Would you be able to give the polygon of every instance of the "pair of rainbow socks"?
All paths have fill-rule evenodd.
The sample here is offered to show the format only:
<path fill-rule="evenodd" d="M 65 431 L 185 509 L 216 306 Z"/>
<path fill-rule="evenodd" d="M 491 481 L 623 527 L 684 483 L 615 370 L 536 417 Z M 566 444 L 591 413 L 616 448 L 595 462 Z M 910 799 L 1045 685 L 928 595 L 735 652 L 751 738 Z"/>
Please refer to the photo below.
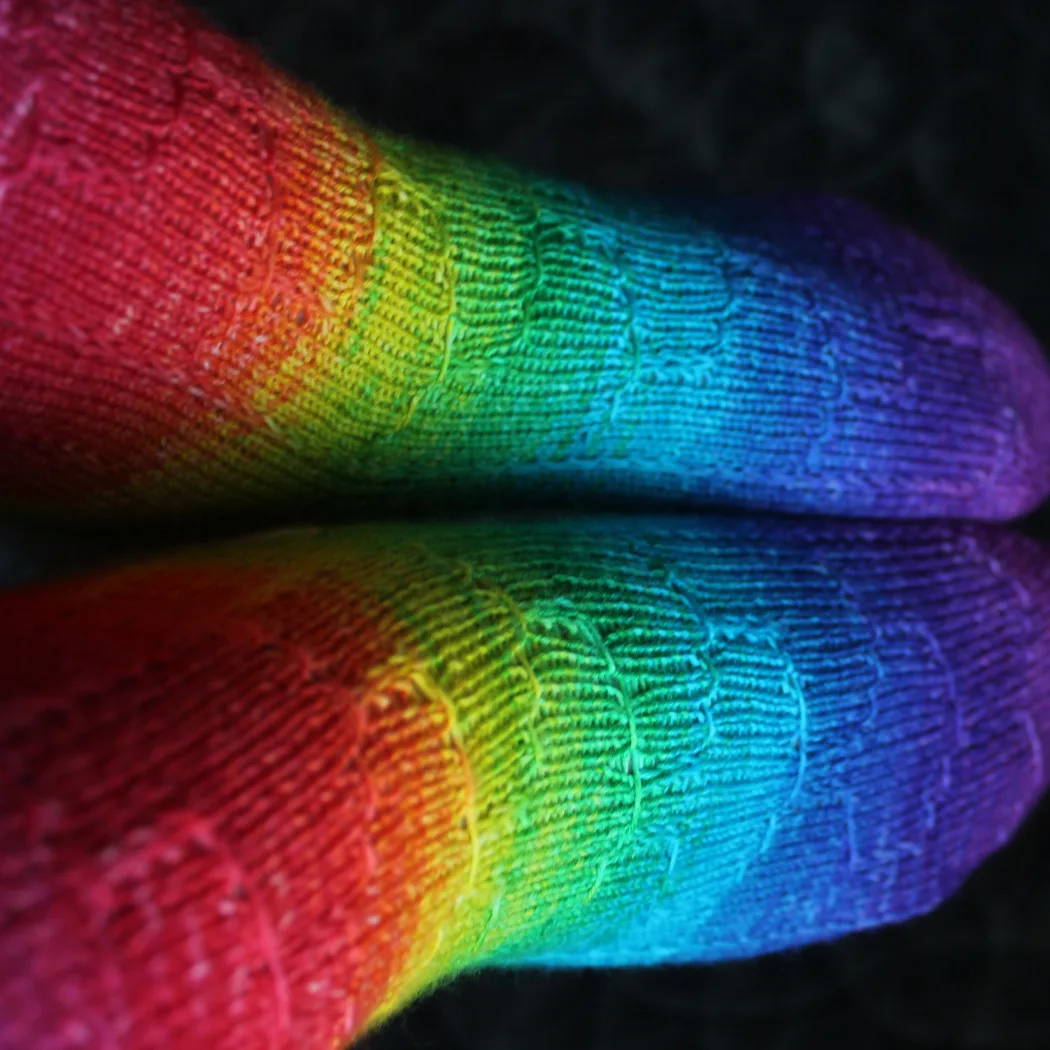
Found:
<path fill-rule="evenodd" d="M 817 197 L 698 202 L 687 212 L 602 196 L 366 130 L 192 15 L 161 1 L 16 3 L 0 12 L 0 487 L 12 511 L 98 524 L 385 518 L 426 509 L 482 509 L 481 520 L 367 522 L 250 537 L 2 595 L 0 608 L 0 1044 L 31 1048 L 324 1047 L 351 1039 L 450 974 L 481 965 L 631 965 L 735 958 L 793 947 L 928 912 L 1011 834 L 1046 785 L 1050 561 L 1040 544 L 992 523 L 1030 511 L 1050 490 L 1050 368 L 1013 314 L 926 243 L 851 203 Z M 704 504 L 829 517 L 700 516 Z"/>

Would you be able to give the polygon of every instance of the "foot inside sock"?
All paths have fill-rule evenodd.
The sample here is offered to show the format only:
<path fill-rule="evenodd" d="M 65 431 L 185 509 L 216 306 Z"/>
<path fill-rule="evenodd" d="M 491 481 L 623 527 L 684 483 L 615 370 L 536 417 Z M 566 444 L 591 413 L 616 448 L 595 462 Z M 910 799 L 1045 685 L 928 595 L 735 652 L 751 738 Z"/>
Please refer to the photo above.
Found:
<path fill-rule="evenodd" d="M 60 5 L 8 5 L 0 41 L 0 113 L 7 115 L 0 202 L 0 492 L 20 506 L 111 515 L 323 506 L 345 512 L 496 495 L 670 497 L 829 513 L 1006 518 L 1029 509 L 1050 491 L 1050 369 L 1020 321 L 929 246 L 855 205 L 824 198 L 712 202 L 684 213 L 665 213 L 368 131 L 168 0 L 68 0 Z"/>
<path fill-rule="evenodd" d="M 2 742 L 0 849 L 0 1042 L 32 1049 L 71 1025 L 136 1050 L 161 1030 L 172 1045 L 263 1047 L 321 1048 L 374 1024 L 424 989 L 464 968 L 485 965 L 619 965 L 751 956 L 906 918 L 932 909 L 1012 833 L 1047 781 L 1050 571 L 1047 552 L 1019 535 L 975 526 L 902 526 L 611 518 L 521 523 L 367 527 L 260 537 L 106 575 L 0 595 L 0 735 Z"/>

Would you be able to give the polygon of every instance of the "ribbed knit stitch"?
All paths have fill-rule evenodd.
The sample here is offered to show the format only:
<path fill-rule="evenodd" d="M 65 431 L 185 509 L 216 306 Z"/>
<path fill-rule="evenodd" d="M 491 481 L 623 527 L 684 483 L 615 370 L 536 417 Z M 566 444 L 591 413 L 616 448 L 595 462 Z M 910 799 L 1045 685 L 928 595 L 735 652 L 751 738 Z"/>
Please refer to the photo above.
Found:
<path fill-rule="evenodd" d="M 0 1045 L 28 1049 L 79 1047 L 313 1050 L 353 1036 L 449 974 L 480 965 L 616 965 L 733 958 L 799 945 L 927 912 L 1009 836 L 1047 783 L 1050 557 L 1018 534 L 978 527 L 609 518 L 373 526 L 262 537 L 105 575 L 0 595 L 0 930 Z"/>
<path fill-rule="evenodd" d="M 1009 517 L 1029 509 L 1050 491 L 1050 370 L 1031 337 L 1010 311 L 927 244 L 854 203 L 814 196 L 695 203 L 687 212 L 622 201 L 367 129 L 168 0 L 14 0 L 0 13 L 0 348 L 0 490 L 8 504 L 110 516 L 318 507 L 350 514 L 445 499 L 649 497 L 734 502 L 765 508 L 890 516 Z"/>

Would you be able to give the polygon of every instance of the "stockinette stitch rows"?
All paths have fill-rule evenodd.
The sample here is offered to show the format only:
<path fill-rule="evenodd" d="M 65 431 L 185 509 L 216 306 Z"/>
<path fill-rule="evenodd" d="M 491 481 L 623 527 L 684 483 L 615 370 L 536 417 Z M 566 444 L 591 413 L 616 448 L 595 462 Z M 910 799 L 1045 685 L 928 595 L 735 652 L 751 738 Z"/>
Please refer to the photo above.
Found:
<path fill-rule="evenodd" d="M 680 498 L 824 513 L 1005 518 L 1030 510 L 1050 487 L 1050 370 L 1033 339 L 1010 311 L 929 245 L 853 203 L 812 196 L 695 202 L 688 213 L 613 199 L 367 129 L 172 3 L 63 3 L 11 7 L 0 43 L 0 99 L 7 121 L 0 241 L 18 248 L 0 255 L 5 370 L 0 393 L 0 491 L 8 505 L 90 513 L 99 518 L 309 508 L 366 514 L 444 496 Z"/>
<path fill-rule="evenodd" d="M 4 894 L 0 1029 L 12 1047 L 74 1046 L 67 1032 L 79 1024 L 93 1046 L 323 1047 L 373 1026 L 416 995 L 460 971 L 486 965 L 635 965 L 748 957 L 911 917 L 935 906 L 1010 835 L 1047 783 L 1044 754 L 1050 739 L 1050 562 L 1044 549 L 1017 534 L 980 527 L 611 517 L 572 520 L 372 525 L 264 536 L 102 575 L 8 594 L 3 598 Z"/>
<path fill-rule="evenodd" d="M 475 966 L 637 965 L 739 958 L 827 939 L 929 911 L 1010 836 L 1047 783 L 1050 557 L 1040 544 L 992 525 L 607 515 L 558 519 L 542 514 L 500 521 L 358 524 L 241 539 L 0 596 L 0 1046 L 32 1050 L 328 1050 L 369 1030 L 433 985 Z M 0 11 L 0 497 L 18 510 L 83 522 L 326 511 L 378 514 L 436 499 L 647 497 L 819 513 L 1008 518 L 1035 506 L 1050 490 L 1050 370 L 1019 320 L 930 246 L 856 205 L 819 196 L 695 202 L 680 210 L 603 196 L 367 129 L 181 8 L 158 0 L 17 0 Z"/>

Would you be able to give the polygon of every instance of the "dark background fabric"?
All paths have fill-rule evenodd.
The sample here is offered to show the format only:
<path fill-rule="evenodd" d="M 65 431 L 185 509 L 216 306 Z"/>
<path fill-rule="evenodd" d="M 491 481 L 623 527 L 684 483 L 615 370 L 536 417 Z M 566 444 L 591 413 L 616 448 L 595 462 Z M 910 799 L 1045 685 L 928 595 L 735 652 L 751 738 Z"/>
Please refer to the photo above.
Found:
<path fill-rule="evenodd" d="M 929 236 L 1013 305 L 1050 347 L 1050 0 L 412 0 L 197 0 L 199 6 L 236 34 L 256 40 L 270 58 L 363 117 L 397 131 L 501 157 L 533 169 L 607 188 L 652 193 L 818 188 L 855 195 Z M 863 1050 L 871 1048 L 1050 1048 L 1050 804 L 1043 805 L 1013 842 L 975 875 L 963 892 L 934 914 L 910 924 L 790 954 L 724 966 L 612 972 L 483 974 L 459 979 L 393 1021 L 364 1044 L 370 1050 Z M 11 529 L 0 531 L 0 582 L 13 583 L 90 561 L 106 549 L 79 537 Z M 1045 510 L 1027 528 L 1050 536 Z"/>

